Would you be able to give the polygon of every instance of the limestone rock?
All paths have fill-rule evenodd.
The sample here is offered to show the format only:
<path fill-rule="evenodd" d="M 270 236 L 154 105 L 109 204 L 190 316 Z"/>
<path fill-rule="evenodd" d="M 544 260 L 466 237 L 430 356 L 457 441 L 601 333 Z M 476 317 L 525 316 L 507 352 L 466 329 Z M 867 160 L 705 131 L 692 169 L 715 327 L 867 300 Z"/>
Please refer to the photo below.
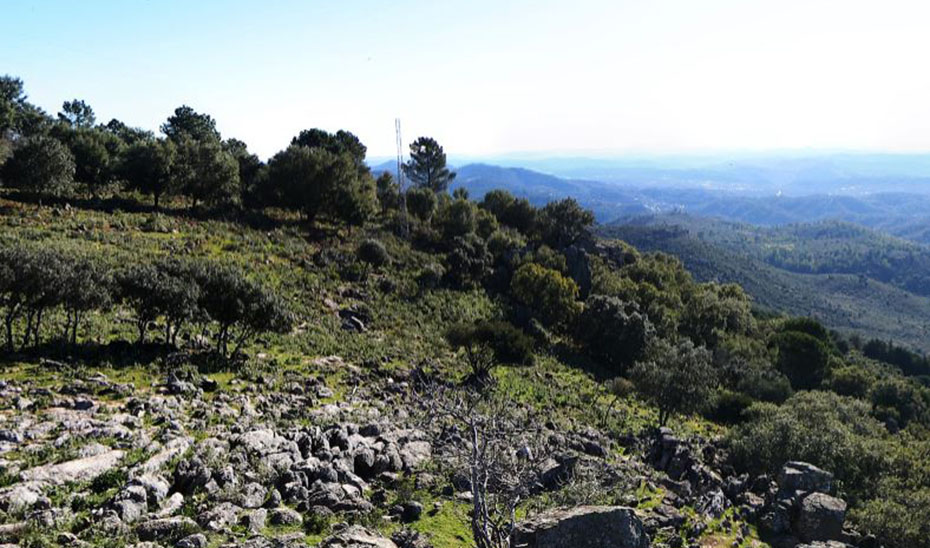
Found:
<path fill-rule="evenodd" d="M 325 540 L 321 543 L 320 548 L 397 548 L 397 545 L 392 541 L 386 538 L 380 536 L 359 526 L 351 526 L 335 534 Z"/>
<path fill-rule="evenodd" d="M 570 546 L 574 548 L 648 548 L 649 540 L 640 520 L 632 509 L 624 507 L 596 506 L 583 506 L 572 509 L 550 511 L 518 525 L 513 535 L 513 547 L 518 548 L 556 548 Z"/>

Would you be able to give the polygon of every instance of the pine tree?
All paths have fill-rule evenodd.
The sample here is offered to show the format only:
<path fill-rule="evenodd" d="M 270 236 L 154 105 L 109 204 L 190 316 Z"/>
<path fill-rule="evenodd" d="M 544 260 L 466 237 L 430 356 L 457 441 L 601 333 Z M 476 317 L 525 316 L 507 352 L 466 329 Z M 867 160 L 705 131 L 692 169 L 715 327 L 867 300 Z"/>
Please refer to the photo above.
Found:
<path fill-rule="evenodd" d="M 449 185 L 455 177 L 455 173 L 449 170 L 446 165 L 446 156 L 443 149 L 436 140 L 428 137 L 420 137 L 410 145 L 410 159 L 404 167 L 404 172 L 417 187 L 429 189 L 437 193 L 447 191 Z"/>

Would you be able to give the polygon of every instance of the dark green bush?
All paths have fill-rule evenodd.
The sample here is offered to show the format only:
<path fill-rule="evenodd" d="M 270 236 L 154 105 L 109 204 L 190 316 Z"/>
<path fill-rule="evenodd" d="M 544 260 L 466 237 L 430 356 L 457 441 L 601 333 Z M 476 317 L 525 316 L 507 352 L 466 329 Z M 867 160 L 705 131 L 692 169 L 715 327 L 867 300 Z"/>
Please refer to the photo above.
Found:
<path fill-rule="evenodd" d="M 739 468 L 754 472 L 777 472 L 784 463 L 791 460 L 805 461 L 833 472 L 845 488 L 859 495 L 867 494 L 873 480 L 888 466 L 886 455 L 880 443 L 884 433 L 884 427 L 870 415 L 871 409 L 867 403 L 828 392 L 806 391 L 792 396 L 781 406 L 765 403 L 754 404 L 746 412 L 747 421 L 732 428 L 727 436 L 732 458 Z"/>
<path fill-rule="evenodd" d="M 390 261 L 390 257 L 383 243 L 375 239 L 367 239 L 358 246 L 356 253 L 359 260 L 375 267 L 382 267 Z"/>
<path fill-rule="evenodd" d="M 485 242 L 473 232 L 463 236 L 456 237 L 453 241 L 451 250 L 446 256 L 446 268 L 445 275 L 453 287 L 466 288 L 478 286 L 490 270 L 493 258 L 488 251 Z"/>
<path fill-rule="evenodd" d="M 831 371 L 830 375 L 825 384 L 827 388 L 840 395 L 861 398 L 867 396 L 875 380 L 873 375 L 861 367 L 853 366 L 846 366 Z"/>
<path fill-rule="evenodd" d="M 736 424 L 746 420 L 744 413 L 754 402 L 753 398 L 745 394 L 723 389 L 725 390 L 718 390 L 714 397 L 710 406 L 706 412 L 706 416 L 710 419 L 716 422 L 726 424 Z"/>
<path fill-rule="evenodd" d="M 438 264 L 432 263 L 423 268 L 419 273 L 416 280 L 420 289 L 425 290 L 434 289 L 439 286 L 445 274 L 444 268 Z"/>
<path fill-rule="evenodd" d="M 618 298 L 601 295 L 592 295 L 588 299 L 575 327 L 576 339 L 583 344 L 589 353 L 615 368 L 622 370 L 636 361 L 642 358 L 647 346 L 655 335 L 654 329 L 646 316 L 640 313 L 635 303 L 624 302 Z"/>
<path fill-rule="evenodd" d="M 778 351 L 777 368 L 788 377 L 793 388 L 797 390 L 806 389 L 812 389 L 820 386 L 828 371 L 828 364 L 830 353 L 828 346 L 821 340 L 805 332 L 797 331 L 785 331 L 776 335 L 774 343 Z"/>
<path fill-rule="evenodd" d="M 482 381 L 487 379 L 491 369 L 497 365 L 532 365 L 534 360 L 532 339 L 508 322 L 502 321 L 477 321 L 479 322 L 455 324 L 446 331 L 445 337 L 448 343 L 455 348 L 464 350 L 468 362 L 472 369 L 472 379 Z"/>

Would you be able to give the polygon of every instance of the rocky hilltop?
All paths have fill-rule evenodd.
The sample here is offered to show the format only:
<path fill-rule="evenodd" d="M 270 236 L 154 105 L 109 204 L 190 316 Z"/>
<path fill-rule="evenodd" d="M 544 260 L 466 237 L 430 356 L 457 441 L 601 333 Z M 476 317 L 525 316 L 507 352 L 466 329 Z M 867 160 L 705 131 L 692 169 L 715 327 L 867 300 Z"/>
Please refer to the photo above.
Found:
<path fill-rule="evenodd" d="M 63 372 L 43 387 L 27 379 L 3 382 L 0 388 L 3 487 L 0 491 L 0 508 L 8 519 L 0 528 L 0 538 L 11 546 L 47 531 L 57 531 L 54 541 L 59 546 L 90 546 L 96 543 L 188 548 L 212 546 L 304 546 L 311 542 L 327 547 L 429 547 L 437 517 L 468 507 L 473 495 L 455 462 L 462 445 L 439 421 L 422 420 L 429 397 L 416 394 L 417 373 L 358 366 L 333 356 L 313 362 L 319 376 L 233 379 L 223 388 L 206 376 L 169 376 L 142 394 L 134 385 L 110 381 L 104 374 Z M 733 545 L 754 545 L 756 525 L 773 534 L 776 546 L 877 546 L 844 526 L 846 502 L 831 495 L 833 475 L 806 463 L 789 462 L 776 477 L 733 475 L 719 447 L 705 439 L 680 439 L 667 430 L 637 438 L 616 439 L 592 427 L 569 429 L 542 424 L 546 458 L 540 458 L 532 476 L 536 493 L 552 493 L 584 478 L 589 488 L 622 491 L 624 506 L 577 505 L 540 511 L 520 522 L 513 534 L 513 546 L 538 548 L 563 546 L 586 547 L 706 546 L 702 538 L 732 538 Z M 343 401 L 327 403 L 334 391 L 325 378 L 336 370 L 349 372 L 342 382 L 354 388 Z"/>

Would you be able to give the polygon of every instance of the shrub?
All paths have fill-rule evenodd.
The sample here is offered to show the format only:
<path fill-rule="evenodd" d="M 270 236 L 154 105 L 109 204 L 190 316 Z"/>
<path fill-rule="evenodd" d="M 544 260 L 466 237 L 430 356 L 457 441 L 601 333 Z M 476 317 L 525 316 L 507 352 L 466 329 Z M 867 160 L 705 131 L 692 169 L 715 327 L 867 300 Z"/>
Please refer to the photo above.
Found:
<path fill-rule="evenodd" d="M 438 287 L 445 273 L 445 271 L 441 265 L 433 263 L 423 268 L 418 275 L 416 280 L 419 288 L 422 290 L 434 289 Z"/>
<path fill-rule="evenodd" d="M 165 317 L 165 344 L 172 344 L 183 323 L 193 317 L 196 311 L 199 289 L 197 285 L 188 275 L 180 273 L 181 266 L 164 263 L 160 265 L 146 264 L 133 265 L 117 273 L 116 282 L 120 300 L 134 310 L 139 345 L 144 342 L 147 328 L 160 317 Z"/>
<path fill-rule="evenodd" d="M 831 392 L 805 391 L 794 395 L 781 406 L 765 403 L 754 404 L 747 411 L 747 421 L 731 429 L 727 437 L 733 459 L 740 468 L 754 472 L 775 472 L 788 460 L 801 460 L 832 471 L 845 487 L 851 489 L 865 489 L 870 477 L 874 477 L 885 465 L 883 452 L 874 441 L 880 439 L 884 430 L 881 424 L 870 416 L 870 406 L 865 402 L 840 396 Z"/>
<path fill-rule="evenodd" d="M 507 190 L 495 189 L 486 193 L 480 205 L 482 209 L 491 213 L 500 224 L 515 229 L 527 236 L 534 229 L 537 213 L 536 209 L 524 198 L 516 198 Z"/>
<path fill-rule="evenodd" d="M 786 376 L 777 370 L 757 368 L 752 368 L 738 382 L 736 387 L 738 391 L 744 393 L 757 400 L 765 402 L 781 403 L 788 399 L 793 393 L 790 382 Z"/>
<path fill-rule="evenodd" d="M 437 206 L 438 201 L 434 192 L 427 188 L 415 188 L 408 189 L 405 196 L 407 209 L 409 214 L 422 221 L 426 221 L 430 220 Z"/>
<path fill-rule="evenodd" d="M 562 249 L 578 242 L 590 236 L 590 229 L 595 220 L 592 212 L 581 207 L 574 198 L 566 198 L 561 200 L 548 203 L 539 213 L 537 224 L 537 229 L 543 242 L 557 249 Z"/>
<path fill-rule="evenodd" d="M 492 258 L 483 240 L 473 233 L 457 237 L 453 240 L 452 249 L 446 256 L 446 276 L 453 286 L 463 288 L 474 287 L 480 284 L 484 277 L 489 273 L 492 262 Z"/>
<path fill-rule="evenodd" d="M 218 324 L 216 338 L 216 352 L 222 357 L 237 357 L 243 345 L 260 332 L 287 332 L 293 324 L 293 317 L 281 300 L 264 288 L 246 278 L 242 272 L 235 268 L 213 264 L 206 264 L 197 273 L 200 290 L 199 306 L 209 319 Z M 229 349 L 230 345 L 234 346 L 230 355 Z"/>
<path fill-rule="evenodd" d="M 874 413 L 876 417 L 887 422 L 892 418 L 895 424 L 903 427 L 912 421 L 917 421 L 930 425 L 930 391 L 904 378 L 888 378 L 877 382 L 871 389 L 870 398 L 874 408 Z"/>
<path fill-rule="evenodd" d="M 787 319 L 782 325 L 781 331 L 792 331 L 805 333 L 825 343 L 831 341 L 830 336 L 826 328 L 819 322 L 811 318 L 803 317 Z"/>
<path fill-rule="evenodd" d="M 776 335 L 774 342 L 778 351 L 777 368 L 788 377 L 793 388 L 798 390 L 816 388 L 821 384 L 827 372 L 828 359 L 830 354 L 827 345 L 819 339 L 805 332 L 795 331 L 786 331 Z"/>
<path fill-rule="evenodd" d="M 618 298 L 592 294 L 588 299 L 575 327 L 576 337 L 585 347 L 589 353 L 615 368 L 622 369 L 640 359 L 654 335 L 654 329 L 646 316 L 640 313 L 635 303 L 627 303 Z"/>
<path fill-rule="evenodd" d="M 746 420 L 744 413 L 754 402 L 753 398 L 745 394 L 724 389 L 717 391 L 707 412 L 707 417 L 715 422 L 727 424 L 736 424 Z"/>
<path fill-rule="evenodd" d="M 715 347 L 724 334 L 746 334 L 753 324 L 750 300 L 741 287 L 735 284 L 706 283 L 699 286 L 686 300 L 680 322 L 679 331 L 694 340 L 696 344 L 703 344 L 709 347 Z"/>
<path fill-rule="evenodd" d="M 448 240 L 476 232 L 478 226 L 477 219 L 477 208 L 473 202 L 463 199 L 459 199 L 452 202 L 448 207 L 444 208 L 442 218 L 442 230 L 445 237 Z"/>
<path fill-rule="evenodd" d="M 511 283 L 511 292 L 514 299 L 531 309 L 547 326 L 569 326 L 580 311 L 581 307 L 577 300 L 578 292 L 578 287 L 573 280 L 562 275 L 558 271 L 546 268 L 534 263 L 526 263 L 516 270 Z"/>
<path fill-rule="evenodd" d="M 0 268 L 0 303 L 4 308 L 4 318 L 8 352 L 15 349 L 14 326 L 21 320 L 25 319 L 20 348 L 25 348 L 31 341 L 34 347 L 39 345 L 44 316 L 47 311 L 61 305 L 64 296 L 66 279 L 64 274 L 66 262 L 57 251 L 42 249 L 31 249 L 18 246 L 4 249 L 0 257 L 0 261 L 4 266 Z"/>
<path fill-rule="evenodd" d="M 386 264 L 390 261 L 390 257 L 383 243 L 375 239 L 367 239 L 361 243 L 357 249 L 356 254 L 359 260 L 375 267 L 380 267 Z"/>
<path fill-rule="evenodd" d="M 513 365 L 532 365 L 534 360 L 532 340 L 521 331 L 509 323 L 502 321 L 477 321 L 479 322 L 456 324 L 448 329 L 445 336 L 448 343 L 455 348 L 463 349 L 472 370 L 471 379 L 482 382 L 487 380 L 493 367 L 500 364 Z"/>
<path fill-rule="evenodd" d="M 518 252 L 526 246 L 526 240 L 520 233 L 513 229 L 507 228 L 496 230 L 487 240 L 487 247 L 494 259 L 495 263 L 510 263 L 516 256 Z"/>
<path fill-rule="evenodd" d="M 76 344 L 78 331 L 84 317 L 91 311 L 108 309 L 112 302 L 113 288 L 113 282 L 109 270 L 98 261 L 87 258 L 75 258 L 65 264 L 64 274 L 66 278 L 63 286 L 62 303 L 66 316 L 65 336 L 72 345 Z"/>
<path fill-rule="evenodd" d="M 853 366 L 846 366 L 832 370 L 825 386 L 839 395 L 861 398 L 867 396 L 874 381 L 874 377 L 867 371 L 861 367 Z"/>
<path fill-rule="evenodd" d="M 8 186 L 28 192 L 39 194 L 59 195 L 71 191 L 74 183 L 75 165 L 73 156 L 66 146 L 55 138 L 43 136 L 28 139 L 15 148 L 12 156 L 3 166 L 3 180 Z"/>
<path fill-rule="evenodd" d="M 499 228 L 499 224 L 496 218 L 486 210 L 482 209 L 476 209 L 476 231 L 479 236 L 487 240 L 493 234 L 497 232 Z"/>
<path fill-rule="evenodd" d="M 851 517 L 858 529 L 874 534 L 881 545 L 891 548 L 927 548 L 930 544 L 930 518 L 925 511 L 917 510 L 930 508 L 930 488 L 914 489 L 897 486 L 893 486 L 879 498 L 867 501 L 859 507 L 851 508 Z"/>

